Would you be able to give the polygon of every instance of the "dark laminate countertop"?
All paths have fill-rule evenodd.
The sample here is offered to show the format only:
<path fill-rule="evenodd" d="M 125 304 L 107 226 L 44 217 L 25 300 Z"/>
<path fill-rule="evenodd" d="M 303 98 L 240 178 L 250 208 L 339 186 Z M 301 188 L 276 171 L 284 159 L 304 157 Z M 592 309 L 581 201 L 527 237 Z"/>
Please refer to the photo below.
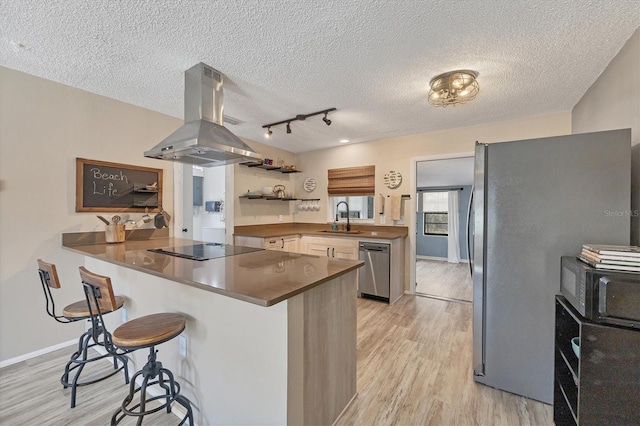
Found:
<path fill-rule="evenodd" d="M 147 251 L 147 249 L 196 244 L 202 242 L 193 240 L 170 238 L 158 238 L 143 240 L 130 240 L 118 244 L 70 242 L 71 238 L 65 238 L 70 235 L 63 236 L 63 247 L 69 250 L 114 264 L 224 295 L 241 300 L 263 306 L 270 306 L 287 299 L 350 271 L 355 270 L 364 264 L 361 260 L 335 260 L 324 257 L 277 251 L 265 250 L 203 261 L 195 261 Z"/>

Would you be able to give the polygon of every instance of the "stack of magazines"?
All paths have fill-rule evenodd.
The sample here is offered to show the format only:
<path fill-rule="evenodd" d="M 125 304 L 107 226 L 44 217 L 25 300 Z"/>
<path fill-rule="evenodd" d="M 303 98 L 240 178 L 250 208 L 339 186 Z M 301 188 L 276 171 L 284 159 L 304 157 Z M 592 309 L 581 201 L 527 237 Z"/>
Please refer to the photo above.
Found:
<path fill-rule="evenodd" d="M 579 259 L 590 266 L 600 269 L 604 269 L 635 272 L 640 272 L 640 247 L 636 246 L 602 245 L 583 244 L 582 250 Z"/>

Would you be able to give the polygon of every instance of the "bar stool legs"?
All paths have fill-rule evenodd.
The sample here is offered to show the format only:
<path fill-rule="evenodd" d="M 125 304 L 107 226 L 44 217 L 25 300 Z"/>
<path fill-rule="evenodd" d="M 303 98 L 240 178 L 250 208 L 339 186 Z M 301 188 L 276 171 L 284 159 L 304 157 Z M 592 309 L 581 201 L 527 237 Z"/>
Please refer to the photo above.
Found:
<path fill-rule="evenodd" d="M 182 419 L 178 426 L 183 425 L 189 419 L 189 425 L 193 425 L 193 414 L 190 402 L 184 396 L 180 395 L 180 387 L 179 383 L 175 381 L 171 371 L 163 367 L 161 362 L 156 359 L 156 351 L 154 346 L 151 346 L 147 362 L 144 367 L 133 376 L 129 385 L 129 394 L 125 398 L 121 406 L 113 415 L 111 421 L 111 425 L 117 425 L 125 416 L 133 416 L 138 418 L 137 425 L 141 425 L 144 416 L 166 409 L 166 413 L 171 413 L 171 403 L 175 401 L 181 405 L 186 409 L 186 414 Z M 159 385 L 166 393 L 155 396 L 147 396 L 147 388 L 154 385 Z M 151 409 L 146 408 L 147 403 L 161 399 L 165 400 L 163 404 Z M 140 376 L 143 378 L 141 386 L 136 388 L 136 378 Z M 132 404 L 137 393 L 139 393 L 139 402 Z"/>
<path fill-rule="evenodd" d="M 102 327 L 98 326 L 98 330 L 90 329 L 83 333 L 79 338 L 77 351 L 73 353 L 65 366 L 64 372 L 61 377 L 60 381 L 64 388 L 71 388 L 71 408 L 76 407 L 76 395 L 78 386 L 83 386 L 92 384 L 108 378 L 124 370 L 125 379 L 125 383 L 129 385 L 128 359 L 125 355 L 113 354 L 107 352 L 104 354 L 97 354 L 93 356 L 89 356 L 88 350 L 95 346 L 104 346 L 104 342 L 100 341 L 100 335 L 104 340 L 104 335 Z M 113 357 L 113 371 L 107 374 L 103 374 L 91 380 L 84 381 L 80 381 L 80 376 L 86 364 L 109 357 Z M 120 366 L 117 364 L 120 360 Z"/>

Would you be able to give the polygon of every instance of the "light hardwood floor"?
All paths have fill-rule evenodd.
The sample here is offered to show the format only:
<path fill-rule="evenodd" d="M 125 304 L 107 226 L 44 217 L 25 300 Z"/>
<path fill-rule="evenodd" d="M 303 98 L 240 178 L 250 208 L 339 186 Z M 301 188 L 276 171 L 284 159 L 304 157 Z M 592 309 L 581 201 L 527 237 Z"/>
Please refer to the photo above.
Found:
<path fill-rule="evenodd" d="M 445 261 L 429 260 L 418 259 L 416 262 L 416 292 L 428 295 L 471 302 L 473 295 L 472 283 L 470 278 L 469 267 L 468 263 L 449 263 Z"/>
<path fill-rule="evenodd" d="M 336 424 L 341 425 L 552 425 L 552 406 L 477 384 L 472 379 L 472 337 L 471 322 L 472 308 L 470 304 L 449 302 L 423 297 L 406 295 L 391 307 L 371 300 L 358 300 L 358 369 L 357 382 L 358 396 Z"/>
<path fill-rule="evenodd" d="M 405 295 L 392 306 L 372 300 L 358 299 L 357 397 L 338 421 L 338 425 L 553 425 L 551 406 L 477 384 L 472 379 L 471 363 L 472 349 L 471 320 L 472 305 L 462 303 L 453 303 L 435 299 Z M 62 367 L 68 358 L 70 347 L 0 370 L 0 425 L 107 425 L 114 408 L 121 402 L 125 389 L 122 378 L 118 375 L 96 385 L 80 388 L 78 392 L 78 407 L 69 409 L 69 390 L 63 390 L 59 382 Z M 169 415 L 144 423 L 153 425 L 176 424 L 175 417 Z"/>
<path fill-rule="evenodd" d="M 0 425 L 5 426 L 66 425 L 79 425 L 86 426 L 109 425 L 113 413 L 129 391 L 124 382 L 124 375 L 120 373 L 95 384 L 77 388 L 77 404 L 75 408 L 70 409 L 70 389 L 64 389 L 60 383 L 60 377 L 64 367 L 75 347 L 71 346 L 25 361 L 0 369 Z M 176 425 L 178 418 L 161 410 L 145 420 L 144 424 L 163 426 Z M 113 367 L 108 362 L 96 362 L 87 365 L 82 377 L 91 377 Z M 119 424 L 124 425 L 135 425 L 135 418 L 127 417 Z"/>

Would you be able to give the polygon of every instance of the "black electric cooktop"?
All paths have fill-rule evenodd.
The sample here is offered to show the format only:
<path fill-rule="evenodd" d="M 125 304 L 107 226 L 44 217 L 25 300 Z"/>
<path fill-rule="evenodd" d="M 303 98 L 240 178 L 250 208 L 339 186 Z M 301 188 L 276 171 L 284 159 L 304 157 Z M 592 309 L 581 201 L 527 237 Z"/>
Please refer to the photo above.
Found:
<path fill-rule="evenodd" d="M 263 249 L 217 243 L 205 243 L 203 244 L 196 244 L 188 246 L 174 247 L 169 247 L 147 250 L 149 251 L 177 257 L 200 261 L 235 255 L 263 250 Z"/>

